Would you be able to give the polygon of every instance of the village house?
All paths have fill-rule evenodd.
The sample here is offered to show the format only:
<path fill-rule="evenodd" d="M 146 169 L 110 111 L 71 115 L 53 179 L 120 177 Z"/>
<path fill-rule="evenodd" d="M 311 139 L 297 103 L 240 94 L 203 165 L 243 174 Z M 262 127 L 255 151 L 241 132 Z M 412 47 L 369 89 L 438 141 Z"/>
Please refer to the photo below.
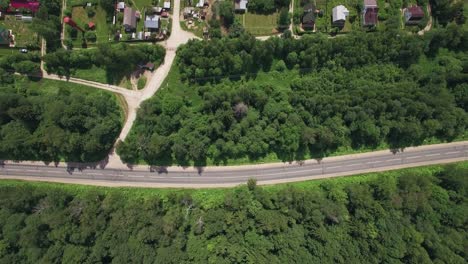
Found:
<path fill-rule="evenodd" d="M 362 13 L 362 20 L 363 26 L 374 26 L 377 24 L 378 18 L 378 8 L 376 0 L 364 0 L 364 7 Z"/>
<path fill-rule="evenodd" d="M 120 12 L 123 12 L 125 8 L 125 2 L 118 2 L 116 6 L 116 10 Z"/>
<path fill-rule="evenodd" d="M 404 11 L 405 23 L 407 25 L 416 25 L 420 23 L 420 22 L 424 17 L 424 13 L 423 9 L 419 6 L 412 6 L 408 8 L 407 7 Z"/>
<path fill-rule="evenodd" d="M 159 30 L 160 26 L 160 16 L 155 14 L 151 15 L 146 15 L 145 22 L 144 21 L 145 28 L 149 31 L 155 31 Z"/>
<path fill-rule="evenodd" d="M 0 46 L 6 45 L 12 47 L 14 47 L 14 36 L 12 35 L 12 31 L 4 28 L 0 28 Z"/>
<path fill-rule="evenodd" d="M 302 28 L 306 30 L 313 30 L 315 25 L 316 16 L 315 13 L 316 9 L 314 4 L 310 3 L 306 5 L 303 7 L 304 13 L 302 19 Z"/>
<path fill-rule="evenodd" d="M 171 8 L 171 2 L 164 2 L 163 7 L 166 11 L 170 10 Z"/>
<path fill-rule="evenodd" d="M 10 2 L 10 6 L 15 9 L 25 9 L 29 10 L 34 13 L 38 11 L 40 4 L 41 3 L 37 0 L 11 0 Z"/>
<path fill-rule="evenodd" d="M 136 29 L 136 22 L 137 18 L 136 15 L 136 11 L 131 8 L 127 7 L 125 7 L 124 12 L 123 25 L 124 27 L 126 32 L 130 32 Z"/>
<path fill-rule="evenodd" d="M 236 12 L 243 13 L 247 10 L 248 0 L 235 0 L 234 7 L 234 8 Z"/>
<path fill-rule="evenodd" d="M 338 5 L 332 9 L 332 21 L 333 25 L 339 27 L 339 28 L 343 28 L 347 17 L 349 16 L 349 11 L 346 7 L 342 5 Z"/>

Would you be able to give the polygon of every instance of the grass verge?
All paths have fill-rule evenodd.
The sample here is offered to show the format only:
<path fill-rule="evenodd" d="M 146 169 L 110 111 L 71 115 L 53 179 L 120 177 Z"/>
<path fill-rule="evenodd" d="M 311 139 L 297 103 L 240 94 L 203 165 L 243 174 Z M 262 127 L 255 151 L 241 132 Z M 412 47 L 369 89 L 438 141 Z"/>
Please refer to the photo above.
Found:
<path fill-rule="evenodd" d="M 14 187 L 19 189 L 22 187 L 32 187 L 41 190 L 46 190 L 59 189 L 75 195 L 83 195 L 90 192 L 99 192 L 107 194 L 114 192 L 118 192 L 122 194 L 129 200 L 147 199 L 156 196 L 160 196 L 163 200 L 167 200 L 170 195 L 176 192 L 182 192 L 190 194 L 196 203 L 200 204 L 202 208 L 210 208 L 222 204 L 227 190 L 245 188 L 245 184 L 237 187 L 231 188 L 199 189 L 155 188 L 112 187 L 92 186 L 71 184 L 26 181 L 18 180 L 0 180 L 0 187 Z M 303 189 L 309 189 L 320 188 L 320 185 L 326 182 L 330 183 L 338 187 L 344 187 L 350 184 L 368 182 L 382 177 L 391 178 L 396 178 L 411 174 L 423 174 L 429 176 L 441 171 L 446 165 L 433 165 L 383 172 L 371 173 L 342 177 L 326 179 L 312 180 L 301 182 L 262 186 L 263 190 L 270 192 L 277 192 L 292 187 Z M 453 163 L 457 166 L 460 166 L 464 168 L 468 168 L 468 162 L 463 162 Z"/>

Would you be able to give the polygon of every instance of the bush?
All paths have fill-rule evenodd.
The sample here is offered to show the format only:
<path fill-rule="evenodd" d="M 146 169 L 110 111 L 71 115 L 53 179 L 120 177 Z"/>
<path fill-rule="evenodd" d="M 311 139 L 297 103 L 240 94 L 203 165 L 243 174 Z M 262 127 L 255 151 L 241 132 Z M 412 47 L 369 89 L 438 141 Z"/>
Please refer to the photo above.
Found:
<path fill-rule="evenodd" d="M 94 17 L 96 13 L 94 8 L 87 8 L 87 14 L 89 18 Z"/>
<path fill-rule="evenodd" d="M 92 42 L 96 42 L 97 38 L 96 34 L 94 33 L 96 32 L 88 31 L 85 34 L 85 39 L 88 41 Z"/>

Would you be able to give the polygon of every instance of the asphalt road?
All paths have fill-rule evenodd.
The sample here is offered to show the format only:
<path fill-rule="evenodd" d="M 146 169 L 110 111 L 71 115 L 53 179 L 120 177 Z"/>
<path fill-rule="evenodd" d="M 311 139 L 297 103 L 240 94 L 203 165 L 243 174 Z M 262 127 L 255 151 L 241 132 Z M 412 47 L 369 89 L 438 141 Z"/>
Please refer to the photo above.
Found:
<path fill-rule="evenodd" d="M 64 167 L 60 167 L 41 165 L 4 164 L 0 166 L 0 178 L 11 178 L 97 185 L 114 186 L 181 187 L 192 188 L 209 187 L 224 187 L 233 186 L 245 183 L 250 178 L 256 178 L 259 184 L 269 184 L 349 175 L 373 171 L 379 171 L 433 164 L 468 160 L 468 143 L 460 144 L 455 145 L 447 144 L 416 148 L 394 154 L 389 151 L 352 155 L 323 159 L 320 163 L 316 161 L 308 161 L 303 164 L 291 164 L 247 166 L 239 166 L 234 168 L 224 167 L 209 167 L 199 170 L 192 168 L 185 169 L 172 167 L 155 171 L 146 170 L 94 169 L 85 169 L 81 170 Z"/>

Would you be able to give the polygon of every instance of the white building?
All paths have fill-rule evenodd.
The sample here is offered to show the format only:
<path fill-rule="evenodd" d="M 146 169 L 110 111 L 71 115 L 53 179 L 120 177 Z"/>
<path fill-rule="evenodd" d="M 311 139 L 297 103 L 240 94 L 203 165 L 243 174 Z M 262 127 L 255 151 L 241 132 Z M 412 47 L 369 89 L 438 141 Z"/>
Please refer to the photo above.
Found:
<path fill-rule="evenodd" d="M 344 23 L 349 15 L 349 11 L 346 7 L 342 5 L 338 5 L 332 9 L 332 19 L 333 23 Z"/>

